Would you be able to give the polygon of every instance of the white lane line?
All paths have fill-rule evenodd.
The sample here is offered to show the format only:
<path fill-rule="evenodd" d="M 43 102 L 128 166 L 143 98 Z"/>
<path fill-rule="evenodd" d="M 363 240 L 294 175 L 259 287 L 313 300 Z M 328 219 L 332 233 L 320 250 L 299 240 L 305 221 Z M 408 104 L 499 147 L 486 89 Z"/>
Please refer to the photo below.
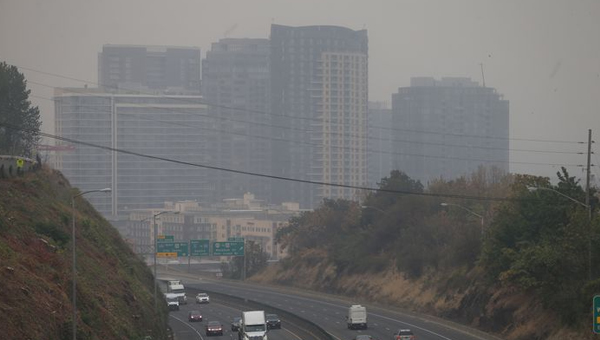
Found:
<path fill-rule="evenodd" d="M 446 340 L 454 340 L 450 338 L 425 328 L 403 321 L 381 315 L 380 314 L 370 313 L 370 315 L 378 317 L 391 321 L 403 324 L 426 332 L 439 337 Z M 319 301 L 319 303 L 332 306 L 338 308 L 346 308 L 343 306 L 328 302 L 323 301 Z M 299 296 L 295 296 L 295 299 L 313 302 L 315 300 Z M 285 294 L 275 292 L 271 292 L 271 295 L 285 296 Z M 445 328 L 447 327 L 441 324 L 437 324 L 435 325 Z M 256 291 L 256 289 L 252 289 L 246 288 L 247 291 Z M 340 314 L 338 311 L 336 314 Z M 469 335 L 473 336 L 472 334 Z"/>
<path fill-rule="evenodd" d="M 298 340 L 302 340 L 298 335 L 291 331 L 285 328 L 281 328 L 284 330 L 288 332 L 298 339 Z"/>
<path fill-rule="evenodd" d="M 334 333 L 326 332 L 329 334 L 333 337 L 338 340 L 342 340 L 341 339 L 333 334 Z"/>
<path fill-rule="evenodd" d="M 185 325 L 190 328 L 199 336 L 201 340 L 204 340 L 201 334 L 193 327 L 187 323 L 180 319 L 172 315 L 168 315 L 171 317 L 179 321 Z"/>

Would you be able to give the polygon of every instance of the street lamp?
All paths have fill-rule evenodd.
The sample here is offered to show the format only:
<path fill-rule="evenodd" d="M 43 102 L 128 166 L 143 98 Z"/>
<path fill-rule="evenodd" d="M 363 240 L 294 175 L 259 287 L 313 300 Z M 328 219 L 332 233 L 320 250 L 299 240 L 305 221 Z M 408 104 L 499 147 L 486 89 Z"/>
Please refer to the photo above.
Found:
<path fill-rule="evenodd" d="M 481 221 L 481 231 L 482 237 L 484 234 L 484 216 L 481 215 L 461 205 L 450 203 L 442 202 L 444 203 L 440 203 L 440 205 L 445 207 L 448 206 L 452 206 L 460 208 L 466 211 L 475 216 L 479 217 Z"/>
<path fill-rule="evenodd" d="M 153 267 L 154 275 L 154 293 L 155 309 L 159 308 L 158 307 L 157 296 L 157 239 L 157 232 L 156 217 L 167 213 L 179 214 L 179 211 L 162 211 L 156 214 L 153 214 L 152 218 L 153 220 L 153 230 L 154 244 L 153 259 L 154 263 Z"/>
<path fill-rule="evenodd" d="M 80 196 L 90 193 L 97 192 L 110 192 L 113 190 L 110 188 L 102 188 L 104 189 L 91 190 L 80 193 L 71 197 L 72 213 L 72 272 L 73 276 L 72 283 L 72 291 L 73 309 L 72 332 L 73 340 L 76 340 L 77 326 L 76 286 L 77 279 L 76 264 L 76 253 L 75 214 L 75 199 Z"/>
<path fill-rule="evenodd" d="M 591 280 L 592 278 L 592 229 L 591 222 L 592 218 L 591 211 L 591 204 L 587 204 L 562 193 L 554 189 L 546 187 L 541 187 L 527 186 L 528 191 L 533 192 L 540 190 L 550 191 L 570 200 L 575 203 L 584 207 L 585 207 L 588 213 L 588 220 L 589 232 L 590 234 L 588 238 L 589 239 L 588 250 L 588 279 Z"/>

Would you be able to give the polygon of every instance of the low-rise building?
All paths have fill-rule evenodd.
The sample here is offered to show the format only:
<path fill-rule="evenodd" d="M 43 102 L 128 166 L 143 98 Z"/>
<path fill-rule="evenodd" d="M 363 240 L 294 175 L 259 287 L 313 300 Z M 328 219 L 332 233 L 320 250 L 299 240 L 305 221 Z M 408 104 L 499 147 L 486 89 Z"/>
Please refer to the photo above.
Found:
<path fill-rule="evenodd" d="M 130 213 L 124 236 L 132 246 L 135 252 L 139 254 L 151 254 L 153 250 L 154 238 L 152 223 L 156 221 L 157 235 L 172 235 L 174 241 L 184 242 L 192 240 L 210 240 L 210 242 L 221 242 L 243 238 L 246 242 L 252 241 L 260 245 L 273 261 L 285 257 L 286 252 L 276 245 L 275 236 L 279 229 L 285 227 L 291 217 L 300 213 L 299 204 L 294 202 L 288 202 L 278 206 L 266 205 L 248 192 L 243 198 L 226 199 L 221 203 L 206 207 L 194 201 L 165 202 L 164 209 L 140 209 Z"/>

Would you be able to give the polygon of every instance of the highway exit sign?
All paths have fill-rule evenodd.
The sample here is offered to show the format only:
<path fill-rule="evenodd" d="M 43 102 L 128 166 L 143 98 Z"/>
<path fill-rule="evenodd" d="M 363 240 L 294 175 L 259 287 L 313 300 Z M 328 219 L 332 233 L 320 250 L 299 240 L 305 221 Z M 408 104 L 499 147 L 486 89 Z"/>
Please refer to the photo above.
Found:
<path fill-rule="evenodd" d="M 172 257 L 172 253 L 178 254 L 175 256 L 181 257 L 185 257 L 189 255 L 188 248 L 188 242 L 158 242 L 157 245 L 157 256 L 162 257 Z"/>
<path fill-rule="evenodd" d="M 244 242 L 214 242 L 213 244 L 212 255 L 215 256 L 244 256 Z"/>

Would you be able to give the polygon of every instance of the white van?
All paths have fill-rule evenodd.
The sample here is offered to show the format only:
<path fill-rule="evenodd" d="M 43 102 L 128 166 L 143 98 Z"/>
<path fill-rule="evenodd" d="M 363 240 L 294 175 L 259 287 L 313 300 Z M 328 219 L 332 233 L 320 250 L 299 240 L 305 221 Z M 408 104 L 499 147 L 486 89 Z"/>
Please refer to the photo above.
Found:
<path fill-rule="evenodd" d="M 359 305 L 353 305 L 349 307 L 348 314 L 346 318 L 347 322 L 347 327 L 350 329 L 356 329 L 358 328 L 367 329 L 367 316 L 366 307 Z"/>

